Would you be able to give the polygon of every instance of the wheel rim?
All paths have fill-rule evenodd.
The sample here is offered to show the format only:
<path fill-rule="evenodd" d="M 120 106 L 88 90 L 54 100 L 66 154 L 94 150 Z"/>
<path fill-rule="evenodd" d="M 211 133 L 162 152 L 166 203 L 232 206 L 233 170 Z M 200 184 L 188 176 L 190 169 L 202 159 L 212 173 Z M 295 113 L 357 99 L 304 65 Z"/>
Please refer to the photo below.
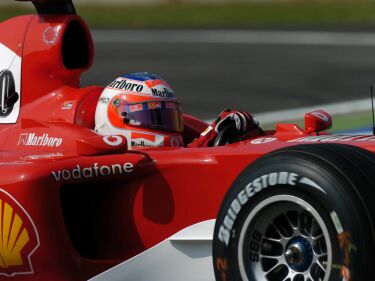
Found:
<path fill-rule="evenodd" d="M 258 204 L 247 217 L 241 231 L 238 246 L 238 261 L 242 280 L 271 281 L 328 281 L 330 275 L 332 262 L 332 247 L 327 227 L 319 214 L 310 204 L 298 197 L 286 195 L 280 195 L 268 198 Z"/>

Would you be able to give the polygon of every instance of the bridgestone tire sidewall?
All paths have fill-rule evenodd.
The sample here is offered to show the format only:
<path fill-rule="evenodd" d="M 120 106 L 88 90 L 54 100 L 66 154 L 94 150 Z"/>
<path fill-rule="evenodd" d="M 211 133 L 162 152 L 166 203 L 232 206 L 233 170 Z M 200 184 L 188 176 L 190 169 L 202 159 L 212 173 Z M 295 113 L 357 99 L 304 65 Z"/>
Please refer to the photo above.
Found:
<path fill-rule="evenodd" d="M 290 195 L 300 198 L 312 206 L 319 214 L 323 220 L 329 232 L 329 238 L 332 245 L 332 268 L 329 281 L 355 281 L 370 280 L 369 265 L 371 258 L 370 248 L 372 249 L 371 231 L 364 210 L 351 185 L 350 181 L 330 165 L 320 161 L 302 157 L 286 157 L 282 156 L 263 159 L 245 170 L 239 177 L 228 192 L 220 209 L 215 227 L 213 243 L 213 258 L 216 280 L 226 281 L 233 280 L 237 281 L 242 280 L 239 272 L 238 257 L 238 241 L 244 222 L 254 207 L 269 197 L 281 195 Z M 279 174 L 283 173 L 294 174 L 295 180 L 287 183 L 271 185 L 261 188 L 253 189 L 253 194 L 244 199 L 247 185 L 265 177 L 270 178 L 273 173 Z M 230 235 L 228 246 L 223 240 L 223 234 L 219 240 L 221 228 L 224 227 L 224 221 L 235 201 L 239 202 L 241 196 L 244 203 L 238 212 L 232 227 L 229 231 Z M 344 265 L 352 275 L 353 279 L 344 279 L 341 273 Z M 336 214 L 339 219 L 339 223 L 333 221 L 331 214 Z M 315 184 L 301 183 L 301 179 L 307 179 Z M 255 279 L 249 279 L 249 281 L 264 281 Z M 343 237 L 348 237 L 347 241 L 343 242 Z"/>

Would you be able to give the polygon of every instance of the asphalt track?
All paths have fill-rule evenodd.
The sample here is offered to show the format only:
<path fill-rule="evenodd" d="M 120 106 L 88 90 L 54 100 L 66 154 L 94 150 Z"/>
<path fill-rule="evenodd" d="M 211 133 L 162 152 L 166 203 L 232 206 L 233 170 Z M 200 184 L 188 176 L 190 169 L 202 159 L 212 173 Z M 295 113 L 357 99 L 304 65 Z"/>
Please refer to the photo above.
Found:
<path fill-rule="evenodd" d="M 266 31 L 224 31 L 186 30 L 182 31 L 170 30 L 145 30 L 141 31 L 127 30 L 93 31 L 96 53 L 95 65 L 92 70 L 83 77 L 83 85 L 105 85 L 121 74 L 142 71 L 158 73 L 166 79 L 174 88 L 185 112 L 207 119 L 214 118 L 226 107 L 242 109 L 255 113 L 265 112 L 361 99 L 369 97 L 369 84 L 375 84 L 375 34 L 370 33 Z"/>

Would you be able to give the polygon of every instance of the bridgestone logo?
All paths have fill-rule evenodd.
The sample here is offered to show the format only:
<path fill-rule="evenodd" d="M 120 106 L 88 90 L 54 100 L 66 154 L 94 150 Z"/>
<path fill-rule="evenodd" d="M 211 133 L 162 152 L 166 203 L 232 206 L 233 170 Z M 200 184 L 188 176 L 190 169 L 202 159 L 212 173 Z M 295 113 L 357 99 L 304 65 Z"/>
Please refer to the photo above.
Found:
<path fill-rule="evenodd" d="M 219 231 L 218 238 L 223 243 L 228 246 L 231 235 L 231 231 L 233 227 L 235 221 L 242 208 L 248 201 L 252 197 L 259 192 L 269 187 L 280 185 L 286 185 L 295 186 L 298 181 L 299 175 L 294 173 L 284 172 L 276 172 L 274 173 L 266 174 L 260 177 L 255 179 L 246 186 L 243 190 L 239 192 L 237 196 L 232 202 L 229 208 L 222 224 Z"/>
<path fill-rule="evenodd" d="M 98 165 L 98 163 L 94 163 L 91 167 L 82 167 L 78 165 L 73 169 L 69 170 L 67 169 L 55 171 L 54 170 L 51 174 L 55 182 L 86 179 L 91 179 L 99 177 L 103 177 L 120 175 L 132 173 L 134 170 L 134 165 L 128 162 L 124 164 L 114 164 L 109 166 L 105 165 Z"/>
<path fill-rule="evenodd" d="M 108 87 L 117 89 L 122 90 L 127 90 L 135 92 L 139 92 L 139 93 L 143 91 L 144 87 L 145 86 L 129 82 L 126 80 L 116 80 L 109 84 Z"/>
<path fill-rule="evenodd" d="M 27 146 L 34 146 L 55 147 L 59 147 L 62 145 L 63 139 L 61 138 L 51 137 L 50 138 L 48 134 L 44 134 L 40 136 L 39 136 L 34 133 L 23 133 L 25 134 L 21 134 L 17 144 L 18 146 L 22 145 Z"/>

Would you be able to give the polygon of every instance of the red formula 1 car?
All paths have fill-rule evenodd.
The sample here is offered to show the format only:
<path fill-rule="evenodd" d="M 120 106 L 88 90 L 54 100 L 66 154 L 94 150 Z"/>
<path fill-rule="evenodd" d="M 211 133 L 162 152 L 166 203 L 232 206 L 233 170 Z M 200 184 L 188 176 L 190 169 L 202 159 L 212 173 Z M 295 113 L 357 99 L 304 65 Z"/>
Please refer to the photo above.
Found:
<path fill-rule="evenodd" d="M 331 117 L 323 111 L 306 113 L 304 130 L 293 124 L 276 124 L 276 130 L 235 143 L 206 148 L 151 148 L 130 150 L 124 136 L 100 136 L 93 131 L 95 108 L 103 87 L 79 88 L 81 73 L 90 68 L 93 60 L 93 43 L 87 26 L 76 14 L 71 0 L 33 0 L 39 15 L 17 17 L 0 24 L 0 279 L 2 280 L 120 280 L 315 281 L 374 281 L 373 271 L 375 204 L 375 136 L 335 136 L 322 132 L 331 125 Z M 184 139 L 187 144 L 197 137 L 208 125 L 198 119 L 185 115 Z"/>

